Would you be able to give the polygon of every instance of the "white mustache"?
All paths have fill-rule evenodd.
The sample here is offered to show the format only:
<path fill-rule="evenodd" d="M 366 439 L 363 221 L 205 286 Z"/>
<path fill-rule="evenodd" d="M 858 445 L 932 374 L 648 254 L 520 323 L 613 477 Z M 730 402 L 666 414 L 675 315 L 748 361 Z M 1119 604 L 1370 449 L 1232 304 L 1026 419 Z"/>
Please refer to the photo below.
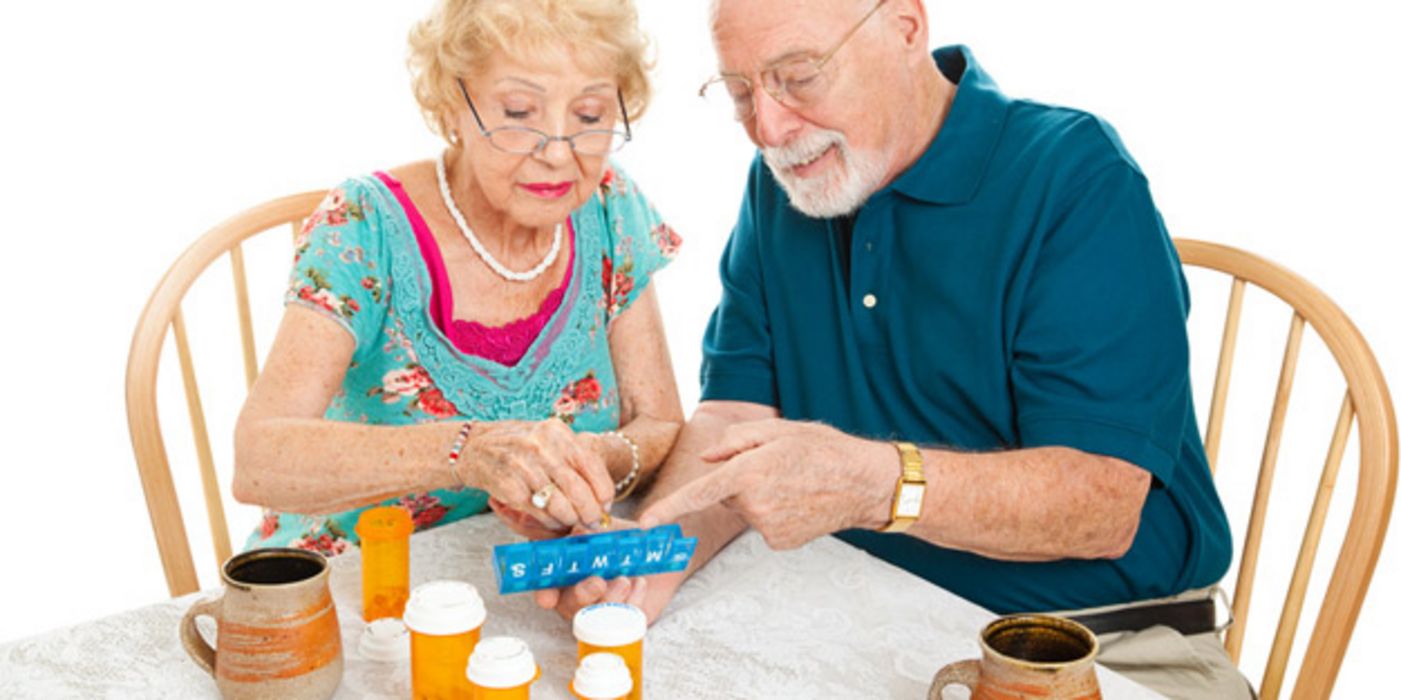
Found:
<path fill-rule="evenodd" d="M 843 153 L 848 149 L 844 136 L 840 132 L 832 131 L 821 131 L 811 133 L 788 145 L 763 149 L 763 156 L 770 166 L 777 169 L 785 169 L 808 163 L 821 155 L 830 147 L 835 146 Z"/>

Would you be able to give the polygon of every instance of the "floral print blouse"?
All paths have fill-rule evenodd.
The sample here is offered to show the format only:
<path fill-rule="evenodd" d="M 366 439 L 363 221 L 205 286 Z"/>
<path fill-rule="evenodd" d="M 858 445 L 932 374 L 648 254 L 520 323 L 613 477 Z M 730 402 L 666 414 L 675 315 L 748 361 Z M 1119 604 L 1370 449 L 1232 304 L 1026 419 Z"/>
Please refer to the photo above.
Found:
<path fill-rule="evenodd" d="M 609 166 L 594 197 L 570 215 L 575 235 L 575 254 L 563 298 L 519 361 L 510 366 L 457 350 L 431 318 L 432 279 L 405 210 L 384 182 L 373 176 L 352 178 L 330 192 L 299 233 L 286 303 L 308 306 L 342 326 L 355 339 L 355 351 L 342 385 L 324 415 L 330 420 L 386 425 L 406 425 L 436 421 L 542 420 L 557 416 L 578 432 L 617 429 L 620 417 L 618 389 L 607 337 L 608 324 L 638 297 L 654 273 L 674 258 L 681 241 L 620 169 Z M 290 546 L 336 555 L 359 543 L 353 528 L 364 508 L 317 516 L 266 511 L 260 525 L 247 539 L 246 548 Z M 408 508 L 417 530 L 457 520 L 484 510 L 488 494 L 475 489 L 447 489 L 408 494 L 383 502 Z"/>

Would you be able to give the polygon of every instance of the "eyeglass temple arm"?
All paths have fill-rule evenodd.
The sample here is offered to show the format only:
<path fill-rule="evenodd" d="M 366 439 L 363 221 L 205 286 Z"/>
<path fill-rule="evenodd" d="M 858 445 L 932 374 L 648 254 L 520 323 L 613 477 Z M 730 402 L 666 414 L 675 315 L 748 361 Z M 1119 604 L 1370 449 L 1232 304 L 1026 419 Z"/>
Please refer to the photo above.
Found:
<path fill-rule="evenodd" d="M 839 50 L 844 44 L 848 42 L 873 15 L 885 4 L 886 0 L 877 0 L 874 6 L 863 16 L 859 22 L 848 31 L 833 48 L 816 63 L 819 68 L 823 67 Z"/>
<path fill-rule="evenodd" d="M 475 107 L 465 86 L 465 82 L 459 76 L 456 81 L 475 120 L 479 128 L 479 132 L 485 135 L 486 133 L 485 125 Z"/>
<path fill-rule="evenodd" d="M 617 94 L 621 113 L 625 128 L 625 138 L 630 141 L 632 136 L 630 125 L 630 121 L 620 86 L 617 90 Z"/>

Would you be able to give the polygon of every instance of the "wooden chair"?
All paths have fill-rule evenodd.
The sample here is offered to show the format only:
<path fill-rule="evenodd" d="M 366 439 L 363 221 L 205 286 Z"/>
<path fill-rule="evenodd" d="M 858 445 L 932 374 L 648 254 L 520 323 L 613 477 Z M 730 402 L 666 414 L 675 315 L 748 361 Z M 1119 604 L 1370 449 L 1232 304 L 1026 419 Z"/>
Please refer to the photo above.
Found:
<path fill-rule="evenodd" d="M 290 224 L 294 234 L 323 198 L 325 192 L 309 192 L 270 201 L 236 215 L 204 234 L 175 261 L 157 286 L 140 317 L 129 352 L 126 377 L 126 400 L 130 435 L 151 521 L 170 594 L 175 597 L 200 589 L 171 472 L 157 410 L 157 380 L 160 357 L 168 329 L 173 330 L 198 460 L 208 523 L 214 542 L 214 552 L 219 566 L 233 553 L 181 307 L 185 294 L 211 263 L 227 252 L 231 260 L 246 382 L 250 387 L 258 375 L 257 351 L 254 340 L 242 245 L 247 238 L 281 225 Z"/>
<path fill-rule="evenodd" d="M 1298 625 L 1325 518 L 1353 421 L 1357 422 L 1359 445 L 1358 486 L 1351 517 L 1294 686 L 1294 698 L 1324 698 L 1331 692 L 1373 573 L 1390 517 L 1397 478 L 1397 426 L 1393 407 L 1382 372 L 1363 336 L 1340 309 L 1317 288 L 1294 273 L 1250 253 L 1222 245 L 1179 238 L 1175 243 L 1183 264 L 1211 269 L 1233 277 L 1205 439 L 1208 459 L 1215 473 L 1244 293 L 1248 284 L 1260 287 L 1291 306 L 1293 313 L 1262 455 L 1234 595 L 1234 624 L 1226 634 L 1225 645 L 1238 664 L 1250 606 L 1265 518 L 1304 329 L 1307 324 L 1317 332 L 1341 370 L 1346 387 L 1263 677 L 1258 684 L 1262 698 L 1269 700 L 1279 697 Z"/>

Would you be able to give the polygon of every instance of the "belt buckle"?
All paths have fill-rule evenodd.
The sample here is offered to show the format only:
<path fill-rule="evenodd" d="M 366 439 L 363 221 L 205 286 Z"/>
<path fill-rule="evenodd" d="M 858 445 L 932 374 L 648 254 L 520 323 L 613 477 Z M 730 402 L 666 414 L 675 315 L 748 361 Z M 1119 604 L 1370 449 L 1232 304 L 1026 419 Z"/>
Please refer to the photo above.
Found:
<path fill-rule="evenodd" d="M 1227 613 L 1227 618 L 1224 624 L 1217 624 L 1214 629 L 1215 635 L 1220 636 L 1235 624 L 1234 611 L 1229 598 L 1223 588 L 1218 585 L 1214 585 L 1210 588 L 1208 599 L 1223 606 Z M 1220 616 L 1214 612 L 1212 620 L 1219 619 Z"/>

